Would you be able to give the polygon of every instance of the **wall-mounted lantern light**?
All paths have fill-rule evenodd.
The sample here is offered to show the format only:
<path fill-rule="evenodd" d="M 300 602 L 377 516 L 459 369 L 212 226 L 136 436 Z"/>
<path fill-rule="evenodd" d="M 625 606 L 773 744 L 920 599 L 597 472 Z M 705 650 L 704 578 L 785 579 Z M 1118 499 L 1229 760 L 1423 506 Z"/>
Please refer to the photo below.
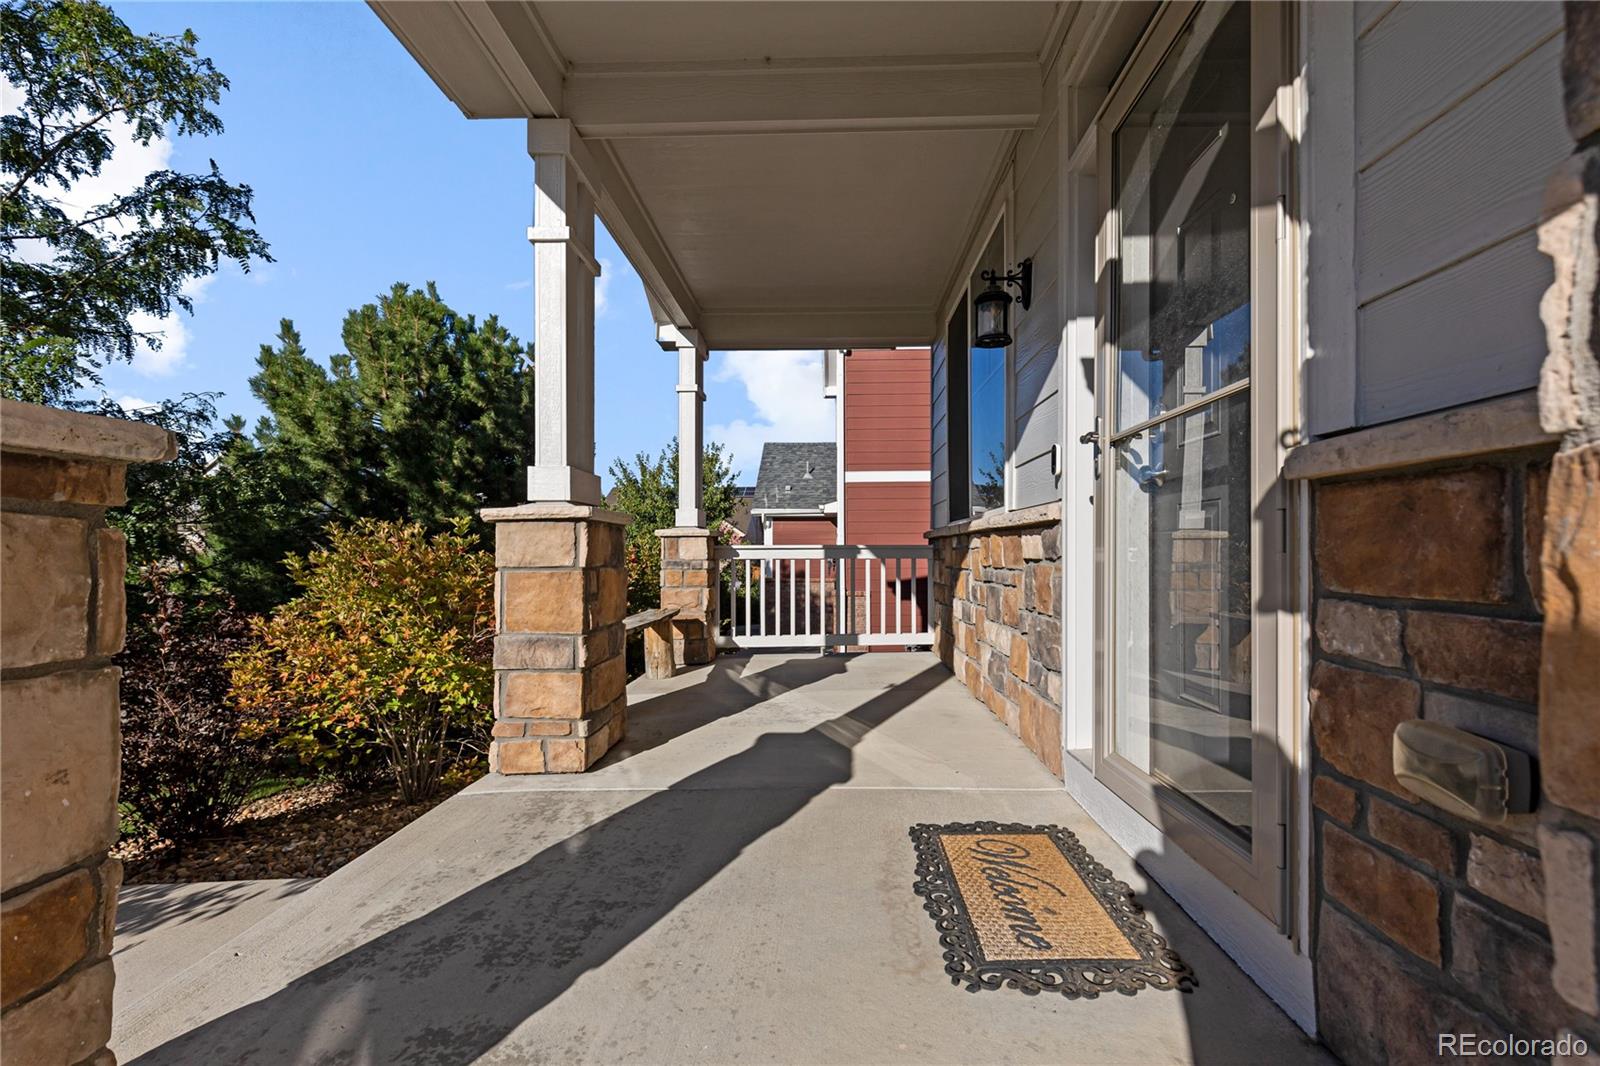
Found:
<path fill-rule="evenodd" d="M 981 348 L 1002 348 L 1011 345 L 1013 339 L 1009 329 L 1008 314 L 1013 298 L 1003 286 L 1016 286 L 1020 292 L 1017 301 L 1025 311 L 1030 307 L 1032 264 L 1030 258 L 1022 260 L 1016 271 L 999 274 L 991 270 L 983 271 L 979 278 L 989 283 L 987 288 L 974 298 L 974 346 Z"/>

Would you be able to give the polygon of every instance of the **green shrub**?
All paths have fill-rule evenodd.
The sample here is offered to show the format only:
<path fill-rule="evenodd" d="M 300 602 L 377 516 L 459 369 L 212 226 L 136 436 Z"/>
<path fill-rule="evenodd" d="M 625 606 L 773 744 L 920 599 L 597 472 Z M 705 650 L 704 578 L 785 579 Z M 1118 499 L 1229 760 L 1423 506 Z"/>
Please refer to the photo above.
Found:
<path fill-rule="evenodd" d="M 330 546 L 289 563 L 300 594 L 254 625 L 255 645 L 233 659 L 233 698 L 261 735 L 269 736 L 309 767 L 351 779 L 385 768 L 392 774 L 406 803 L 429 798 L 452 761 L 483 748 L 492 714 L 492 556 L 476 549 L 464 518 L 450 532 L 429 536 L 420 525 L 367 519 L 331 532 Z"/>
<path fill-rule="evenodd" d="M 609 497 L 610 505 L 633 518 L 625 533 L 629 613 L 660 607 L 660 541 L 655 532 L 675 525 L 677 494 L 678 444 L 676 437 L 653 461 L 644 451 L 637 454 L 631 462 L 614 461 L 609 471 L 615 485 Z M 734 472 L 729 468 L 721 444 L 709 443 L 702 452 L 702 499 L 707 527 L 715 531 L 719 522 L 732 517 L 735 501 Z"/>

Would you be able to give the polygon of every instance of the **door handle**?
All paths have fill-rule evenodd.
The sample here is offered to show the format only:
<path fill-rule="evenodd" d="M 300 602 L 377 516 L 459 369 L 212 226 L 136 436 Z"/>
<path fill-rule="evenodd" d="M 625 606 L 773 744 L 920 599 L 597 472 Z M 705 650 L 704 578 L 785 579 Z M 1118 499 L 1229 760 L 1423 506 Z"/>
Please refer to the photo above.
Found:
<path fill-rule="evenodd" d="M 1078 439 L 1080 444 L 1094 444 L 1098 446 L 1101 442 L 1100 434 L 1096 431 L 1089 431 L 1080 435 Z"/>

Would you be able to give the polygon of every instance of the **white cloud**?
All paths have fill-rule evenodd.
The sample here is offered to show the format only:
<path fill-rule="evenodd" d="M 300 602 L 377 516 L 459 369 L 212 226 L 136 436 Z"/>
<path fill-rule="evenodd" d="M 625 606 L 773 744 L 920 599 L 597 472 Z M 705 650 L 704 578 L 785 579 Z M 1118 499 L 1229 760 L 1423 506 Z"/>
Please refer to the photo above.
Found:
<path fill-rule="evenodd" d="M 743 388 L 756 416 L 706 427 L 707 441 L 724 443 L 741 483 L 753 484 L 758 473 L 762 448 L 766 442 L 831 441 L 835 438 L 835 415 L 832 401 L 825 397 L 821 350 L 801 351 L 733 351 L 718 353 L 709 369 L 711 386 L 735 384 Z"/>
<path fill-rule="evenodd" d="M 116 398 L 115 402 L 126 412 L 131 414 L 139 411 L 158 407 L 159 404 L 140 397 L 129 395 L 124 395 Z"/>
<path fill-rule="evenodd" d="M 145 377 L 167 377 L 186 366 L 189 353 L 190 334 L 186 316 L 180 309 L 170 316 L 162 318 L 143 312 L 136 312 L 130 316 L 130 322 L 136 330 L 142 333 L 154 333 L 160 337 L 161 347 L 157 349 L 144 342 L 137 343 L 131 369 Z M 181 288 L 182 293 L 196 304 L 203 302 L 205 291 L 214 279 L 215 274 L 187 280 Z"/>

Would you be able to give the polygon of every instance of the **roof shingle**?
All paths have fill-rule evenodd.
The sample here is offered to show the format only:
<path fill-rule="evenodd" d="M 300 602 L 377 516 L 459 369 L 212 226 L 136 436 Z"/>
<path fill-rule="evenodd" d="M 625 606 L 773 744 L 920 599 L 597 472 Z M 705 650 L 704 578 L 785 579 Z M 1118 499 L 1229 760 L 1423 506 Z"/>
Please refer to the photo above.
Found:
<path fill-rule="evenodd" d="M 753 503 L 754 508 L 819 509 L 836 499 L 837 448 L 833 442 L 769 442 L 764 445 Z"/>

